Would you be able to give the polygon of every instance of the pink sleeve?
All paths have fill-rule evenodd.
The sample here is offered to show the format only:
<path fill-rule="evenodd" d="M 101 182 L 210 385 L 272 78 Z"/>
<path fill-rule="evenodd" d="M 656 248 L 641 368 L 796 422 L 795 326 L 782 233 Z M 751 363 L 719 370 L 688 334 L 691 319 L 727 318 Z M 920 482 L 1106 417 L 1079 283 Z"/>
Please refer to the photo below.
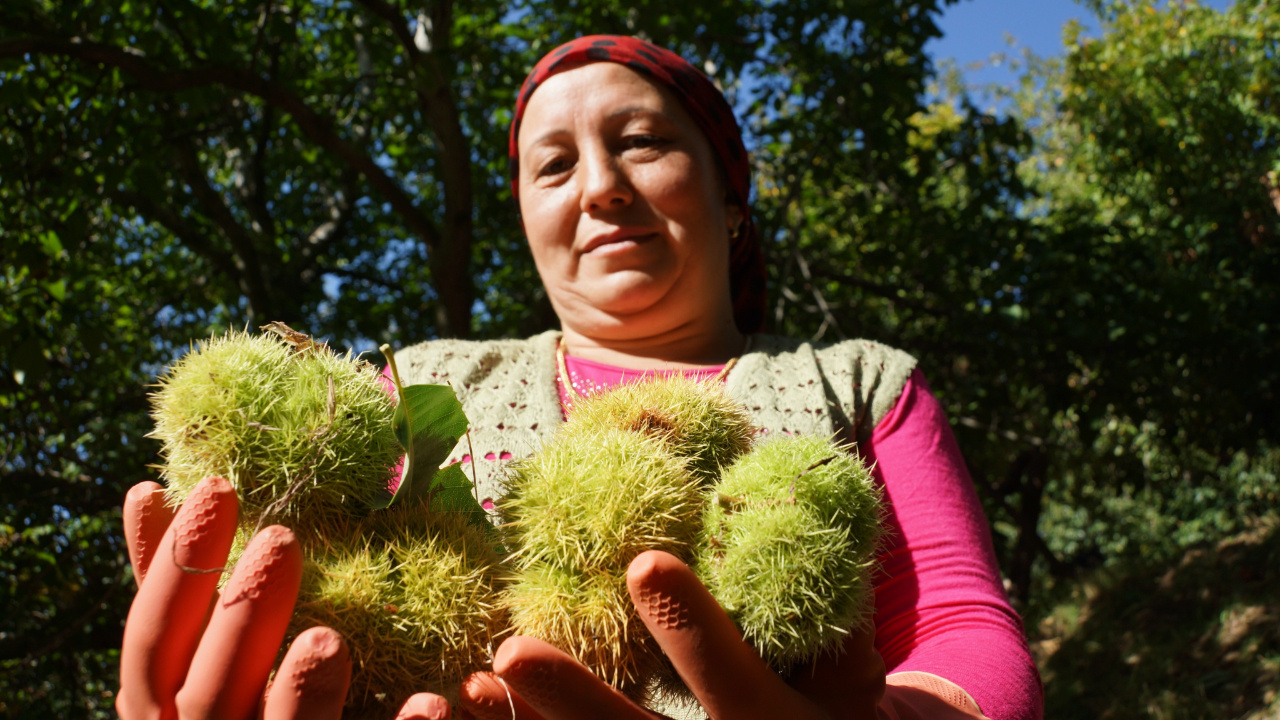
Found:
<path fill-rule="evenodd" d="M 890 672 L 923 671 L 950 680 L 971 694 L 985 715 L 996 720 L 1037 720 L 1043 715 L 1043 692 L 1038 672 L 1030 655 L 1019 617 L 1010 607 L 1002 586 L 987 522 L 958 447 L 939 402 L 930 391 L 919 369 L 910 377 L 895 408 L 877 426 L 862 452 L 868 461 L 875 461 L 874 474 L 883 485 L 889 510 L 889 531 L 876 590 L 876 644 Z"/>

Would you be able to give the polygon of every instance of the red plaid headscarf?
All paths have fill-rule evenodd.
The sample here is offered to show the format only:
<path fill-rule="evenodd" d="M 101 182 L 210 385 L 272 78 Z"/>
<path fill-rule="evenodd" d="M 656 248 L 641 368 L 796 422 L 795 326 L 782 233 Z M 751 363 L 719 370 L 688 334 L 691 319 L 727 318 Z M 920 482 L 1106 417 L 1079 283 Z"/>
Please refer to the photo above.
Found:
<path fill-rule="evenodd" d="M 510 132 L 509 153 L 513 196 L 518 200 L 518 132 L 527 103 L 534 92 L 547 78 L 561 70 L 592 62 L 616 62 L 636 70 L 673 93 L 705 135 L 726 174 L 730 192 L 743 211 L 744 219 L 739 235 L 730 242 L 730 288 L 736 325 L 743 333 L 756 333 L 762 329 L 767 305 L 766 286 L 767 275 L 762 246 L 749 209 L 750 169 L 739 126 L 727 101 L 711 81 L 679 55 L 644 41 L 624 36 L 596 35 L 582 37 L 565 44 L 543 57 L 531 72 L 520 91 Z"/>

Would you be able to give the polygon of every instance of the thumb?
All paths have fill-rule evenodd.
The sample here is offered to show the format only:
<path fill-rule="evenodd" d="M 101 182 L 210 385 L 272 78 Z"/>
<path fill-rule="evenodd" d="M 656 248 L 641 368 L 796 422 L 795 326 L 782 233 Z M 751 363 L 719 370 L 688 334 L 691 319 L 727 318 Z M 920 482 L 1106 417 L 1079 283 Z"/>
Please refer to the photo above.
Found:
<path fill-rule="evenodd" d="M 629 566 L 627 578 L 631 598 L 647 628 L 665 652 L 682 679 L 711 717 L 756 718 L 787 718 L 797 720 L 818 720 L 825 715 L 813 704 L 785 683 L 742 638 L 738 629 L 688 566 L 672 555 L 661 551 L 647 551 L 637 556 Z"/>
<path fill-rule="evenodd" d="M 131 487 L 126 496 L 123 509 L 124 534 L 136 582 L 140 587 L 162 537 L 175 516 L 176 509 L 166 503 L 162 486 L 152 481 L 145 481 Z"/>

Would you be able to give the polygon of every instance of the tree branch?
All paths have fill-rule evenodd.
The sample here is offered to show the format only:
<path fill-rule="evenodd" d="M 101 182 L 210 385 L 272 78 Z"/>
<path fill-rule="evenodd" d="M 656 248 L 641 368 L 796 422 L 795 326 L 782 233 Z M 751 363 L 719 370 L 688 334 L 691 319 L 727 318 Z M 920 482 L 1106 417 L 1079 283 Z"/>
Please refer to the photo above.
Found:
<path fill-rule="evenodd" d="M 411 197 L 363 151 L 346 141 L 335 131 L 331 120 L 315 111 L 300 97 L 283 85 L 236 68 L 213 66 L 177 71 L 167 71 L 156 68 L 143 58 L 118 47 L 96 42 L 44 37 L 32 37 L 0 41 L 0 58 L 22 58 L 29 55 L 57 55 L 119 69 L 133 77 L 138 87 L 149 91 L 167 93 L 214 85 L 226 87 L 252 95 L 290 114 L 305 137 L 360 173 L 402 219 L 407 227 L 434 249 L 441 245 L 439 233 L 428 215 L 418 208 Z"/>
<path fill-rule="evenodd" d="M 257 30 L 254 42 L 254 47 L 250 57 L 250 69 L 256 71 L 257 69 L 257 63 L 264 43 L 267 37 L 267 32 L 266 28 L 273 10 L 271 0 L 266 0 L 261 9 L 257 26 Z M 270 76 L 274 76 L 274 66 L 268 74 Z"/>
<path fill-rule="evenodd" d="M 897 294 L 899 288 L 843 273 L 833 272 L 828 268 L 835 266 L 829 263 L 820 265 L 813 268 L 813 275 L 818 278 L 856 287 L 866 290 L 906 307 L 939 317 L 950 317 L 953 313 L 922 301 L 902 297 Z"/>
<path fill-rule="evenodd" d="M 276 230 L 274 218 L 268 208 L 265 195 L 266 183 L 266 157 L 270 144 L 270 135 L 274 126 L 275 108 L 270 105 L 263 107 L 263 115 L 259 123 L 259 132 L 255 140 L 254 147 L 247 163 L 244 188 L 242 196 L 244 202 L 258 228 L 258 232 L 268 237 L 275 237 Z"/>
<path fill-rule="evenodd" d="M 814 339 L 820 339 L 828 327 L 834 328 L 838 337 L 842 340 L 846 337 L 824 296 L 813 280 L 808 263 L 800 252 L 798 247 L 793 246 L 792 251 L 795 256 L 796 264 L 806 282 L 806 286 L 811 292 L 823 316 L 823 321 L 819 329 L 815 334 Z"/>
<path fill-rule="evenodd" d="M 143 216 L 160 224 L 176 236 L 189 249 L 208 260 L 221 273 L 239 285 L 240 271 L 233 255 L 218 248 L 198 229 L 179 215 L 153 198 L 138 192 L 112 190 L 107 192 L 108 198 L 114 202 L 133 207 L 139 210 Z"/>
<path fill-rule="evenodd" d="M 268 237 L 274 238 L 276 233 L 275 221 L 267 205 L 265 194 L 266 186 L 266 164 L 267 154 L 271 144 L 271 136 L 275 126 L 276 110 L 272 104 L 266 104 L 263 109 L 254 146 L 249 157 L 243 196 L 246 207 L 259 227 L 259 231 Z M 275 78 L 279 63 L 280 43 L 272 43 L 269 50 L 267 78 Z M 264 25 L 266 16 L 271 10 L 270 1 L 264 6 Z M 261 43 L 266 34 L 264 29 L 260 29 L 257 42 Z M 255 48 L 254 62 L 256 67 L 257 57 L 257 49 Z"/>
<path fill-rule="evenodd" d="M 354 279 L 360 280 L 389 289 L 395 289 L 397 285 L 385 277 L 375 274 L 347 267 L 329 268 L 324 272 Z"/>
<path fill-rule="evenodd" d="M 329 214 L 329 219 L 317 225 L 300 245 L 296 274 L 306 283 L 312 282 L 319 262 L 329 251 L 332 247 L 341 242 L 347 237 L 350 219 L 354 216 L 356 191 L 355 172 L 343 172 L 340 188 L 325 201 Z"/>
<path fill-rule="evenodd" d="M 452 0 L 436 0 L 431 3 L 433 44 L 431 52 L 422 52 L 415 42 L 404 13 L 385 0 L 358 0 L 371 12 L 385 21 L 399 42 L 412 72 L 412 83 L 418 99 L 419 110 L 430 128 L 440 152 L 445 201 L 445 232 L 448 242 L 435 250 L 430 258 L 433 275 L 441 300 L 437 321 L 449 334 L 468 335 L 473 291 L 469 269 L 473 231 L 472 214 L 474 205 L 472 187 L 470 146 L 464 133 L 448 79 L 447 69 L 449 42 L 452 29 Z"/>
<path fill-rule="evenodd" d="M 790 253 L 805 282 L 805 286 L 811 292 L 823 317 L 822 323 L 813 337 L 819 340 L 828 328 L 833 328 L 840 339 L 845 339 L 845 335 L 822 293 L 814 281 L 809 265 L 800 250 L 800 234 L 799 221 L 792 209 L 799 204 L 799 190 L 802 174 L 797 172 L 794 180 L 788 187 L 789 200 L 783 210 L 787 219 L 787 233 L 789 241 Z"/>
<path fill-rule="evenodd" d="M 410 60 L 416 62 L 419 52 L 413 38 L 413 34 L 409 31 L 405 16 L 394 6 L 384 0 L 359 0 L 361 4 L 386 22 L 404 49 Z"/>
<path fill-rule="evenodd" d="M 175 142 L 176 157 L 186 183 L 190 187 L 197 201 L 226 237 L 234 250 L 242 286 L 256 315 L 263 319 L 273 317 L 274 309 L 272 294 L 268 288 L 262 273 L 263 263 L 259 255 L 256 241 L 234 216 L 222 196 L 211 184 L 194 146 L 189 142 Z"/>

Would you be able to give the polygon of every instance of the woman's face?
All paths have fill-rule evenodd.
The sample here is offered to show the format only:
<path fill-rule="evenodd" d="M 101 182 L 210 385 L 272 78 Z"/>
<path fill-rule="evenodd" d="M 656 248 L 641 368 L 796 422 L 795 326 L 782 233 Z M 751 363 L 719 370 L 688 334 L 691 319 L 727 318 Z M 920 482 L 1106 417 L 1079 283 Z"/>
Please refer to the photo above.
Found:
<path fill-rule="evenodd" d="M 552 75 L 536 90 L 527 106 L 519 132 L 519 197 L 524 226 L 538 269 L 561 322 L 583 332 L 624 339 L 662 333 L 729 307 L 729 230 L 742 220 L 738 207 L 726 204 L 725 191 L 708 141 L 674 95 L 620 63 L 596 62 Z"/>

